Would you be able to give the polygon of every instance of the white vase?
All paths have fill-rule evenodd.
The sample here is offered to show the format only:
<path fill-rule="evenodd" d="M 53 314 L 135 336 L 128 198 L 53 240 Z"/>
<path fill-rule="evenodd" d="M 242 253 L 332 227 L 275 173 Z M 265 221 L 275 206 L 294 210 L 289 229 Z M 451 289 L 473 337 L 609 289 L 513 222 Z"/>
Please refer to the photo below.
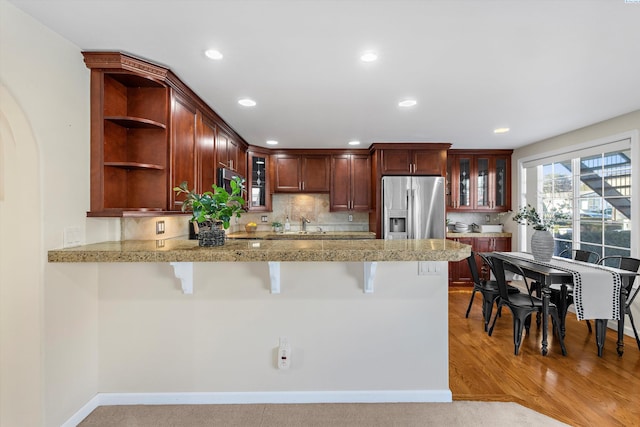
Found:
<path fill-rule="evenodd" d="M 534 259 L 534 260 L 542 262 L 549 262 L 553 256 L 555 243 L 553 236 L 550 231 L 539 230 L 535 230 L 531 238 L 531 249 Z"/>

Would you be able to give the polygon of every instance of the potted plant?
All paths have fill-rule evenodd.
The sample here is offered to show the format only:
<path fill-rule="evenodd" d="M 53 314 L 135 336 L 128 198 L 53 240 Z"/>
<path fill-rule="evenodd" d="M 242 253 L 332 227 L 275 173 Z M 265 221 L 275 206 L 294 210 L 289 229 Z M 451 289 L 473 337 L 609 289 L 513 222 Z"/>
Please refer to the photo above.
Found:
<path fill-rule="evenodd" d="M 230 182 L 232 191 L 230 195 L 223 187 L 212 185 L 213 191 L 208 191 L 201 194 L 189 189 L 186 181 L 173 188 L 177 195 L 184 194 L 185 198 L 182 207 L 182 211 L 192 210 L 192 216 L 191 220 L 196 227 L 200 246 L 216 246 L 224 244 L 225 234 L 224 230 L 229 228 L 232 217 L 239 218 L 244 211 L 243 206 L 245 201 L 241 196 L 244 186 L 243 180 L 236 176 Z"/>
<path fill-rule="evenodd" d="M 535 230 L 531 239 L 531 249 L 534 259 L 543 262 L 549 262 L 553 255 L 555 243 L 553 236 L 550 231 L 557 224 L 570 218 L 568 214 L 557 208 L 545 208 L 542 214 L 538 212 L 536 208 L 529 204 L 524 207 L 521 207 L 512 219 L 519 224 L 532 226 Z"/>

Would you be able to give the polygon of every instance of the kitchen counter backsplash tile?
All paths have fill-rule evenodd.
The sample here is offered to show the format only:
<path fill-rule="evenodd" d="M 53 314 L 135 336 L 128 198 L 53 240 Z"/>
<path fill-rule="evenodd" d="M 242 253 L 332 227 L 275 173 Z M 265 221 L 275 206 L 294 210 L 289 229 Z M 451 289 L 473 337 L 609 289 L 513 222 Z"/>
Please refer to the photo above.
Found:
<path fill-rule="evenodd" d="M 182 239 L 169 239 L 160 243 L 154 240 L 106 242 L 65 249 L 48 251 L 48 262 L 252 262 L 280 261 L 301 262 L 328 261 L 343 262 L 384 261 L 458 261 L 470 256 L 470 246 L 445 239 L 401 240 L 230 240 L 225 245 L 211 248 L 198 246 L 198 241 Z"/>

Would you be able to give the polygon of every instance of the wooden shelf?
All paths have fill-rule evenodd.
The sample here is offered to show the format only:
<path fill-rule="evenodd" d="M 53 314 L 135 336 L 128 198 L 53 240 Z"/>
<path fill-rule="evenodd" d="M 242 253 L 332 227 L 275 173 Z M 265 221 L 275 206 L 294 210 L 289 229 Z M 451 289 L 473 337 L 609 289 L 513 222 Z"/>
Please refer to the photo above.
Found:
<path fill-rule="evenodd" d="M 149 164 L 134 162 L 104 162 L 104 166 L 109 166 L 127 169 L 146 169 L 163 170 L 165 169 L 162 165 Z"/>
<path fill-rule="evenodd" d="M 137 117 L 123 116 L 105 116 L 104 119 L 123 127 L 128 128 L 160 129 L 166 129 L 166 125 L 162 123 L 155 121 L 147 119 Z"/>

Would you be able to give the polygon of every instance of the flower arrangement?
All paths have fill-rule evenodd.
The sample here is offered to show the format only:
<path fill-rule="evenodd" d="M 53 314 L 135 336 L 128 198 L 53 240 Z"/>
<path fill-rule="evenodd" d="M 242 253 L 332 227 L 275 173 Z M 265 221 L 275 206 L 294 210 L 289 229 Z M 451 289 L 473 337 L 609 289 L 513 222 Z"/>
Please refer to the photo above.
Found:
<path fill-rule="evenodd" d="M 516 222 L 522 225 L 531 225 L 536 230 L 540 230 L 547 231 L 560 222 L 570 219 L 570 216 L 557 208 L 544 209 L 542 216 L 532 205 L 528 204 L 524 207 L 521 207 L 512 219 Z"/>
<path fill-rule="evenodd" d="M 209 191 L 200 194 L 188 189 L 187 182 L 183 182 L 177 187 L 173 188 L 177 195 L 186 194 L 185 199 L 182 205 L 182 211 L 186 211 L 189 207 L 192 211 L 192 220 L 199 224 L 206 223 L 222 223 L 224 229 L 228 229 L 230 225 L 230 221 L 232 217 L 240 218 L 241 214 L 245 212 L 243 208 L 245 201 L 241 196 L 244 185 L 244 180 L 236 176 L 232 179 L 230 183 L 232 191 L 230 195 L 223 187 L 212 185 L 213 192 Z"/>

